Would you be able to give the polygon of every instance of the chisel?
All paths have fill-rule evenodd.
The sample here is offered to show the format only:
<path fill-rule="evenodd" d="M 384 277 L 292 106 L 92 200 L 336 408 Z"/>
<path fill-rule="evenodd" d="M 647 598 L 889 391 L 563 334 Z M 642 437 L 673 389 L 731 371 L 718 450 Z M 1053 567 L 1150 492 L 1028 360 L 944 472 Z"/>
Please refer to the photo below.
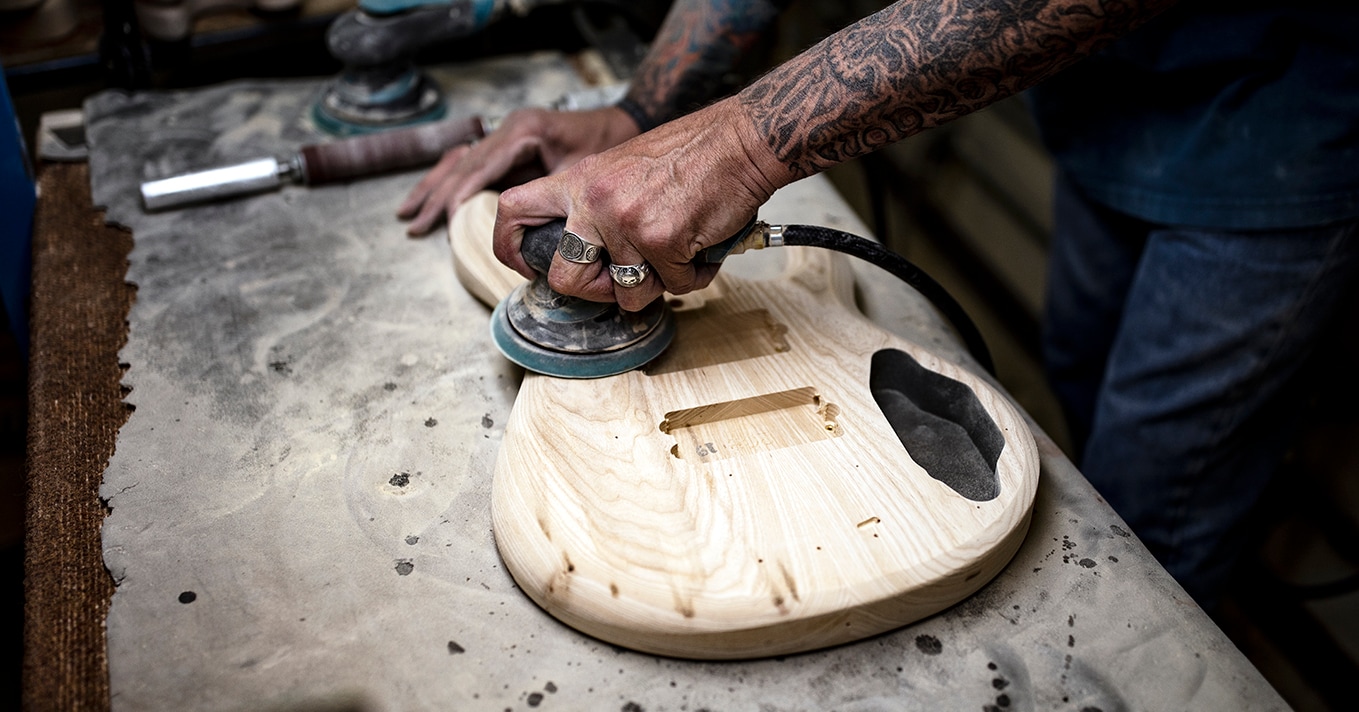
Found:
<path fill-rule="evenodd" d="M 288 158 L 261 158 L 229 166 L 195 172 L 143 183 L 140 191 L 146 209 L 151 211 L 276 189 L 287 183 L 316 186 L 436 163 L 449 148 L 481 138 L 500 124 L 500 118 L 486 118 L 474 116 L 431 123 L 304 146 Z M 627 83 L 614 83 L 568 92 L 549 104 L 553 110 L 585 110 L 615 104 L 628 89 Z"/>
<path fill-rule="evenodd" d="M 481 138 L 490 128 L 481 117 L 471 117 L 426 124 L 410 128 L 358 136 L 324 143 L 306 145 L 288 158 L 261 158 L 233 165 L 146 182 L 141 185 L 142 200 L 147 210 L 157 210 L 275 189 L 287 183 L 315 186 L 434 163 L 450 148 Z"/>

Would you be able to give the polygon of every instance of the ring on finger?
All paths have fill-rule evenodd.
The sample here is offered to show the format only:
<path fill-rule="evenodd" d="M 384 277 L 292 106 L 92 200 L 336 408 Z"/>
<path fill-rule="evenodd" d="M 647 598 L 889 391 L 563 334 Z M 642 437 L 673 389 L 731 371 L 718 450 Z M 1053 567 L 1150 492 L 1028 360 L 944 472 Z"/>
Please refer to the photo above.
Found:
<path fill-rule="evenodd" d="M 602 246 L 588 242 L 575 233 L 568 231 L 564 231 L 557 250 L 561 257 L 570 262 L 578 264 L 590 264 L 600 260 L 602 252 Z"/>
<path fill-rule="evenodd" d="M 612 279 L 620 286 L 627 288 L 632 288 L 642 283 L 649 273 L 650 268 L 648 264 L 644 262 L 636 265 L 626 265 L 610 264 L 609 268 Z"/>

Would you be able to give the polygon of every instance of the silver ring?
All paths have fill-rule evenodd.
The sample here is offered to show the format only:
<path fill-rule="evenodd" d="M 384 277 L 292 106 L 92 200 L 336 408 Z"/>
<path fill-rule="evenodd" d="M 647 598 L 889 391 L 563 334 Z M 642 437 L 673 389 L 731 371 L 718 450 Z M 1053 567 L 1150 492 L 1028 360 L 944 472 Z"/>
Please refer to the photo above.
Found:
<path fill-rule="evenodd" d="M 632 265 L 623 265 L 613 264 L 609 265 L 610 272 L 613 279 L 618 285 L 627 288 L 635 287 L 643 282 L 649 273 L 650 268 L 647 263 Z"/>
<path fill-rule="evenodd" d="M 600 260 L 602 252 L 602 246 L 587 242 L 577 234 L 565 230 L 559 243 L 557 251 L 563 259 L 573 263 L 582 264 L 590 264 Z"/>

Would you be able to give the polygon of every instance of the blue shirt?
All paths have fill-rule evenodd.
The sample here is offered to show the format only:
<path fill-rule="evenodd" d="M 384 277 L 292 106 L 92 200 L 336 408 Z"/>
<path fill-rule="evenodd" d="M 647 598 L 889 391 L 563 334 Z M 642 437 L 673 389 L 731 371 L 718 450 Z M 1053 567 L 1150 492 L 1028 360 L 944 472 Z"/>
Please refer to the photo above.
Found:
<path fill-rule="evenodd" d="M 1268 1 L 1187 0 L 1111 46 L 1033 89 L 1029 98 L 1042 135 L 1058 164 L 1092 199 L 1118 210 L 1155 223 L 1227 229 L 1280 228 L 1311 226 L 1359 216 L 1359 4 L 1318 0 Z"/>

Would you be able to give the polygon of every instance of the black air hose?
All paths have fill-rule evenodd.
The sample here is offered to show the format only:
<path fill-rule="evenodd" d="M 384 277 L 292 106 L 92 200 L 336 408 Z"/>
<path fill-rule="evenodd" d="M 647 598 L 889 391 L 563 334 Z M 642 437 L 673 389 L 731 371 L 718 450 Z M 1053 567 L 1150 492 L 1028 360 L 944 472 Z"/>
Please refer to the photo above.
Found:
<path fill-rule="evenodd" d="M 782 234 L 783 244 L 787 246 L 808 246 L 828 249 L 847 254 L 871 263 L 889 272 L 922 294 L 946 317 L 959 334 L 969 352 L 990 375 L 995 375 L 994 365 L 989 351 L 978 329 L 962 307 L 942 286 L 917 266 L 879 243 L 850 233 L 825 227 L 806 225 L 785 225 Z"/>
<path fill-rule="evenodd" d="M 968 351 L 987 372 L 995 376 L 994 365 L 989 351 L 978 329 L 965 311 L 944 288 L 917 266 L 877 242 L 847 232 L 825 227 L 805 225 L 768 226 L 753 218 L 739 232 L 721 243 L 702 250 L 696 259 L 712 264 L 721 263 L 731 255 L 762 247 L 789 246 L 805 246 L 823 248 L 847 254 L 873 264 L 889 272 L 916 290 L 934 305 L 955 328 Z M 558 219 L 526 230 L 520 248 L 526 262 L 541 274 L 547 274 L 565 228 L 565 219 Z M 781 231 L 781 239 L 773 237 L 773 231 Z"/>

